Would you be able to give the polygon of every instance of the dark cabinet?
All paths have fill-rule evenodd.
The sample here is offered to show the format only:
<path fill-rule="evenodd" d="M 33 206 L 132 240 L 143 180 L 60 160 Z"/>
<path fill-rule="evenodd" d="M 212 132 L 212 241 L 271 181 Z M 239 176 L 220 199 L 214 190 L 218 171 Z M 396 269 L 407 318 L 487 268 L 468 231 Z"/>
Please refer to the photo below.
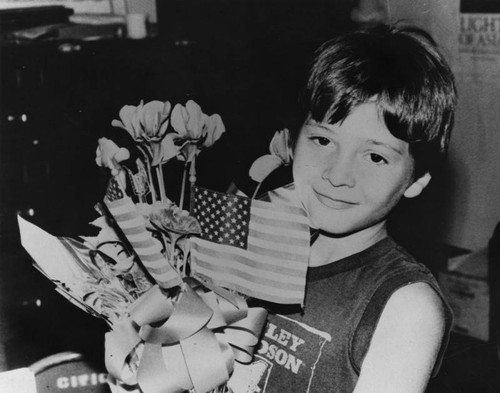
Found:
<path fill-rule="evenodd" d="M 0 244 L 5 247 L 18 244 L 16 214 L 20 213 L 56 234 L 71 234 L 78 223 L 86 219 L 86 213 L 98 200 L 102 192 L 99 186 L 99 173 L 94 161 L 97 138 L 110 132 L 112 118 L 118 118 L 119 109 L 125 104 L 138 105 L 141 99 L 146 101 L 154 99 L 180 101 L 195 94 L 197 62 L 193 60 L 193 47 L 172 45 L 156 39 L 138 41 L 116 40 L 65 42 L 54 41 L 35 44 L 1 46 L 0 141 Z"/>
<path fill-rule="evenodd" d="M 141 99 L 182 100 L 195 94 L 197 78 L 194 71 L 196 63 L 192 59 L 193 47 L 178 47 L 153 39 L 139 41 L 115 40 L 88 42 L 48 42 L 20 45 L 1 45 L 0 50 L 0 353 L 0 370 L 27 366 L 43 357 L 62 351 L 72 350 L 81 352 L 102 364 L 105 323 L 84 313 L 58 294 L 51 283 L 31 266 L 31 260 L 20 244 L 16 217 L 18 212 L 51 234 L 62 236 L 88 235 L 88 223 L 96 217 L 92 207 L 103 198 L 106 175 L 94 162 L 97 139 L 112 132 L 120 133 L 110 125 L 124 104 L 137 105 Z"/>

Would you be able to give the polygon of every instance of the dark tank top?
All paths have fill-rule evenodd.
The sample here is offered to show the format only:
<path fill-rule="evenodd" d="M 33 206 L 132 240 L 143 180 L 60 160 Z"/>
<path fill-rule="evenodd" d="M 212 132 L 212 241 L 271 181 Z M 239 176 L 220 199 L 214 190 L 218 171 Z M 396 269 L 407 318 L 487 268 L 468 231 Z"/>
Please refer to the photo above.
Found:
<path fill-rule="evenodd" d="M 272 313 L 253 363 L 245 366 L 239 366 L 228 386 L 233 385 L 235 393 L 329 392 L 352 392 L 357 382 L 361 366 L 383 308 L 394 291 L 410 283 L 424 282 L 431 286 L 443 300 L 445 313 L 446 331 L 434 370 L 437 371 L 447 342 L 453 316 L 433 276 L 425 266 L 417 262 L 389 237 L 363 251 L 334 263 L 309 269 L 304 310 L 283 309 L 278 306 L 268 305 Z"/>

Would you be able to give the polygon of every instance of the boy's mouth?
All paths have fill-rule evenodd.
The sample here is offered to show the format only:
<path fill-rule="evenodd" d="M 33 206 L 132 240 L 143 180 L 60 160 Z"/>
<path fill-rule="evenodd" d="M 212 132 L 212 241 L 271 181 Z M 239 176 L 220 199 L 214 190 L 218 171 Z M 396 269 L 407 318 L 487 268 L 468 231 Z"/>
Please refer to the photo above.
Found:
<path fill-rule="evenodd" d="M 342 199 L 333 198 L 320 193 L 316 191 L 314 191 L 314 193 L 319 202 L 329 208 L 339 210 L 348 209 L 358 205 L 358 203 Z"/>

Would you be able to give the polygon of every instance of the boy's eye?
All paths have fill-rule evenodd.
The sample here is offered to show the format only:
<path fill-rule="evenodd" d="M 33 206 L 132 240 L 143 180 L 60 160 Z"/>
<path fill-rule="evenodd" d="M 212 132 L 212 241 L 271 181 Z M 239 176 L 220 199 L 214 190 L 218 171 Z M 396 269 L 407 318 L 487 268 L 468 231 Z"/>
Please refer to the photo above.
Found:
<path fill-rule="evenodd" d="M 314 136 L 316 137 L 311 137 L 311 141 L 312 140 L 316 143 L 321 146 L 328 146 L 331 142 L 328 138 L 319 136 Z"/>
<path fill-rule="evenodd" d="M 388 162 L 384 157 L 378 154 L 374 153 L 370 153 L 369 156 L 370 161 L 378 165 L 380 165 L 387 164 Z"/>

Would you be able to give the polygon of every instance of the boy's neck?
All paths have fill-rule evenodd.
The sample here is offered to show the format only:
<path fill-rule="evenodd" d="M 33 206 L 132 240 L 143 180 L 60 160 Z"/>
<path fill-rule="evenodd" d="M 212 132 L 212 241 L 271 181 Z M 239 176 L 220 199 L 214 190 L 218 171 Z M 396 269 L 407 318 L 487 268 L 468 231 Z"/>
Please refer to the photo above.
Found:
<path fill-rule="evenodd" d="M 322 266 L 331 263 L 360 252 L 368 248 L 384 238 L 387 237 L 386 222 L 384 221 L 380 223 L 358 232 L 342 237 L 334 237 L 327 234 L 320 233 L 311 247 L 311 251 L 309 263 L 310 267 Z"/>

